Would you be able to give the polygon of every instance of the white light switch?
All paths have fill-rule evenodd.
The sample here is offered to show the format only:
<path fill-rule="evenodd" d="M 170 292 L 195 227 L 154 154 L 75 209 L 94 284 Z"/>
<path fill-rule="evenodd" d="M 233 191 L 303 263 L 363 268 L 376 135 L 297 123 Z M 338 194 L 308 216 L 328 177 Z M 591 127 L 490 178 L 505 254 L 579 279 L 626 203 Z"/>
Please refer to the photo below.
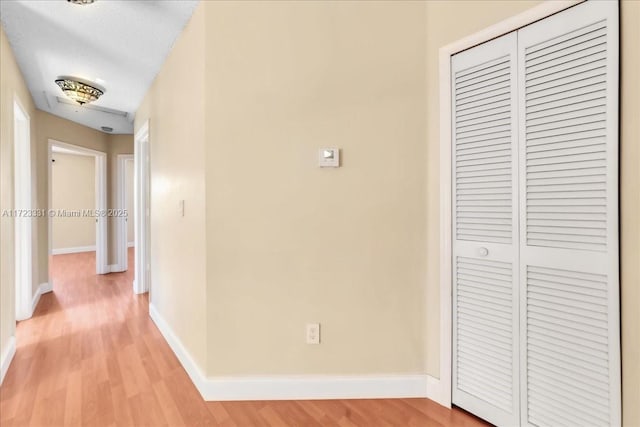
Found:
<path fill-rule="evenodd" d="M 318 323 L 310 323 L 306 325 L 306 343 L 309 344 L 320 344 L 320 324 Z"/>
<path fill-rule="evenodd" d="M 337 148 L 320 148 L 318 155 L 318 167 L 340 167 L 340 150 Z"/>

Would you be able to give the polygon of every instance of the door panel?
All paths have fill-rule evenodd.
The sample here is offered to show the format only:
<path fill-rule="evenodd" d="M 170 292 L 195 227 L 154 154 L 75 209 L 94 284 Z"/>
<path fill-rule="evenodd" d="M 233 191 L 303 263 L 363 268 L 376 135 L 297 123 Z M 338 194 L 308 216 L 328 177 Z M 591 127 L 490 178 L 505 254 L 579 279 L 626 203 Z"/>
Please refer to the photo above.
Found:
<path fill-rule="evenodd" d="M 620 376 L 618 285 L 618 193 L 617 78 L 618 44 L 617 2 L 589 1 L 518 31 L 518 58 L 520 133 L 520 263 L 519 267 L 521 294 L 520 320 L 521 398 L 522 424 L 539 426 L 578 425 L 620 425 Z"/>
<path fill-rule="evenodd" d="M 453 198 L 454 231 L 453 242 L 454 263 L 453 304 L 453 403 L 462 407 L 495 424 L 514 425 L 519 421 L 518 402 L 517 314 L 518 296 L 516 282 L 518 224 L 517 219 L 517 173 L 513 163 L 517 160 L 516 69 L 516 34 L 510 34 L 455 56 L 452 60 L 454 153 L 453 160 Z"/>

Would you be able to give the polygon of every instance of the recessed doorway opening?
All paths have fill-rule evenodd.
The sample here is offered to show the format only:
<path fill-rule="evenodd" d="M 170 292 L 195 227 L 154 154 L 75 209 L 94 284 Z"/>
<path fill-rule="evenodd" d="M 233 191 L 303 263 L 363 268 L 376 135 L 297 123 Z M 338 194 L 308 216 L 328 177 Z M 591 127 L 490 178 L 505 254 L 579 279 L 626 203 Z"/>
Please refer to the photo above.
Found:
<path fill-rule="evenodd" d="M 109 272 L 107 261 L 107 250 L 106 153 L 49 139 L 49 172 L 48 219 L 49 223 L 48 244 L 48 253 L 52 264 L 54 255 L 59 255 L 88 252 L 95 257 L 95 274 L 105 274 Z M 54 278 L 50 278 L 53 287 Z"/>

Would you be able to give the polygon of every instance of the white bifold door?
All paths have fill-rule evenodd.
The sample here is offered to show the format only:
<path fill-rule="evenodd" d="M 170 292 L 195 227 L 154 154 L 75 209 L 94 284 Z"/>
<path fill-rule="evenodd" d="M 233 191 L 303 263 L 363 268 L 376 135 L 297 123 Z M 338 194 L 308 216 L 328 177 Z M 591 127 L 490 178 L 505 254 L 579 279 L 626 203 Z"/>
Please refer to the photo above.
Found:
<path fill-rule="evenodd" d="M 519 388 L 519 340 L 518 214 L 517 77 L 517 34 L 513 33 L 455 56 L 452 65 L 453 99 L 453 210 L 454 218 L 453 243 L 454 298 L 453 359 L 452 369 L 454 381 L 453 394 L 454 403 L 496 424 L 513 425 L 518 424 Z"/>
<path fill-rule="evenodd" d="M 453 403 L 499 426 L 615 426 L 621 423 L 620 390 L 618 218 L 618 2 L 591 0 L 494 40 L 455 55 L 452 59 L 453 195 Z"/>

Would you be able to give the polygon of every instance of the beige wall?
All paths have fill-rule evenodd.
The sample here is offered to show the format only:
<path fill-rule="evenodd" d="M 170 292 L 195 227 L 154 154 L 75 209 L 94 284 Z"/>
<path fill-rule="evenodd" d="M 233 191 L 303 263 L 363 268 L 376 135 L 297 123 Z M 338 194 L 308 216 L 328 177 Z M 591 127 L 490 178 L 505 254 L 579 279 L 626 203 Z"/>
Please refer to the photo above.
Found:
<path fill-rule="evenodd" d="M 93 210 L 96 206 L 95 177 L 95 158 L 88 156 L 54 153 L 52 157 L 55 161 L 51 166 L 52 182 L 52 201 L 51 208 L 60 211 L 64 210 L 69 211 Z M 52 233 L 52 250 L 92 246 L 95 250 L 96 238 L 96 227 L 94 218 L 82 215 L 78 217 L 56 216 L 51 219 Z"/>
<path fill-rule="evenodd" d="M 426 4 L 422 2 L 220 2 L 207 2 L 206 52 L 207 266 L 207 323 L 209 348 L 207 372 L 212 375 L 423 373 L 424 369 L 425 204 L 426 70 Z M 320 169 L 316 164 L 319 147 L 341 147 L 344 165 L 338 169 Z M 311 347 L 303 341 L 306 322 L 321 322 L 323 344 Z"/>
<path fill-rule="evenodd" d="M 625 426 L 640 426 L 640 349 L 640 169 L 640 1 L 626 0 L 621 3 L 621 129 L 620 165 L 621 249 L 621 284 L 622 344 L 623 420 Z"/>
<path fill-rule="evenodd" d="M 14 151 L 13 126 L 14 116 L 13 111 L 14 97 L 17 99 L 31 119 L 31 156 L 32 164 L 36 164 L 37 159 L 35 129 L 35 106 L 18 67 L 4 31 L 0 26 L 0 211 L 14 208 Z M 9 217 L 0 216 L 0 355 L 4 355 L 11 337 L 15 331 L 14 244 L 14 221 Z M 36 287 L 38 282 L 37 261 L 34 265 L 33 280 Z M 34 221 L 33 236 L 37 240 L 37 225 Z M 38 253 L 34 252 L 34 260 L 38 261 Z M 34 198 L 33 207 L 37 207 L 34 190 Z M 35 175 L 40 175 L 34 167 Z M 34 187 L 37 177 L 33 177 Z"/>
<path fill-rule="evenodd" d="M 205 149 L 204 128 L 205 124 L 204 71 L 204 16 L 205 2 L 201 2 L 185 30 L 177 41 L 136 114 L 136 129 L 140 128 L 146 121 L 150 120 L 151 210 L 151 302 L 167 322 L 201 368 L 205 368 L 207 347 L 206 334 L 206 287 L 205 266 L 206 258 L 205 237 Z M 179 215 L 179 200 L 185 200 L 185 217 Z M 183 87 L 175 82 L 188 82 L 188 91 Z"/>

